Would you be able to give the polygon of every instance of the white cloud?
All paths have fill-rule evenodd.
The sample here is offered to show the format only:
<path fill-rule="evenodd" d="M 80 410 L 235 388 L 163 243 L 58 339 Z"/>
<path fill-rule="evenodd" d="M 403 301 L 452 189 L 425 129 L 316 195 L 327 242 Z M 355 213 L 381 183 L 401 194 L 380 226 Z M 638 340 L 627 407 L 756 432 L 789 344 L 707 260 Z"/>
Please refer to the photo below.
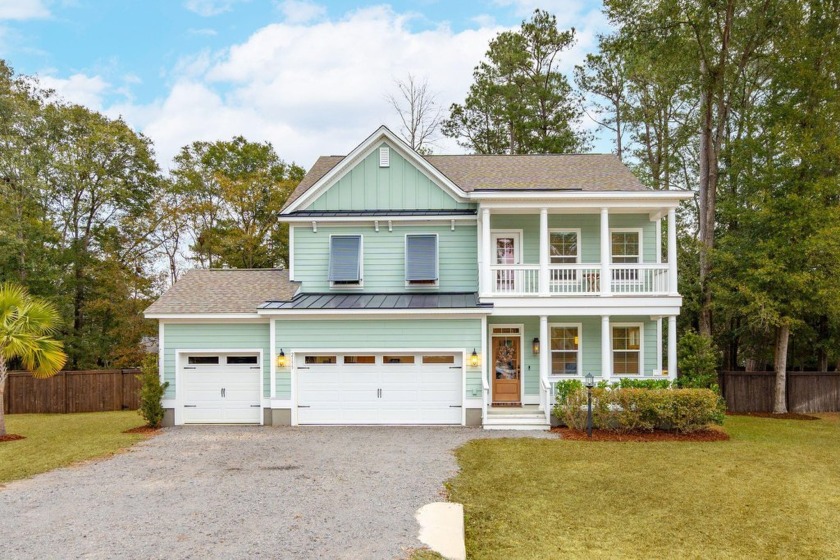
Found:
<path fill-rule="evenodd" d="M 218 15 L 232 10 L 234 5 L 245 0 L 187 0 L 184 4 L 185 8 L 203 17 L 209 17 Z"/>
<path fill-rule="evenodd" d="M 286 23 L 295 24 L 306 23 L 323 17 L 326 13 L 326 7 L 314 3 L 306 0 L 284 0 L 277 5 L 282 14 Z"/>
<path fill-rule="evenodd" d="M 94 110 L 102 111 L 104 98 L 112 86 L 99 75 L 89 76 L 82 74 L 75 74 L 67 78 L 59 78 L 48 75 L 43 75 L 39 77 L 40 84 L 47 88 L 55 90 L 59 97 L 70 102 L 86 106 Z"/>
<path fill-rule="evenodd" d="M 19 20 L 40 19 L 50 17 L 50 12 L 44 4 L 42 0 L 0 0 L 0 20 Z"/>

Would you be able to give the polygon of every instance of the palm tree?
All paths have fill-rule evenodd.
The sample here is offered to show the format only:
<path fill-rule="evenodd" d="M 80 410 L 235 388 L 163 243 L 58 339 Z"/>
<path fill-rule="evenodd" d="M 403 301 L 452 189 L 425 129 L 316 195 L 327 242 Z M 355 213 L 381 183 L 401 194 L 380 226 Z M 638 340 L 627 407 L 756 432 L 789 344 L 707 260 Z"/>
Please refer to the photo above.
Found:
<path fill-rule="evenodd" d="M 24 368 L 32 372 L 35 378 L 44 378 L 52 376 L 64 366 L 67 358 L 62 343 L 51 338 L 60 320 L 59 312 L 51 303 L 30 295 L 24 287 L 10 283 L 0 284 L 0 436 L 6 435 L 5 418 L 3 399 L 8 372 L 7 368 L 11 359 L 19 359 Z"/>

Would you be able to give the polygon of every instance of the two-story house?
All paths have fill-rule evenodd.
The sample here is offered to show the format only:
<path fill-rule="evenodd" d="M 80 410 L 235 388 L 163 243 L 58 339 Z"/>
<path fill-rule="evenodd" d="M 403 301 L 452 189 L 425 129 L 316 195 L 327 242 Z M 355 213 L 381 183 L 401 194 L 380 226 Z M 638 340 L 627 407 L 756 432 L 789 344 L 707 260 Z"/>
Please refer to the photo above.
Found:
<path fill-rule="evenodd" d="M 187 273 L 145 313 L 159 322 L 160 372 L 169 385 L 166 393 L 167 423 L 342 424 L 444 424 L 545 429 L 549 424 L 554 382 L 591 373 L 600 379 L 674 377 L 676 369 L 676 318 L 682 302 L 677 287 L 675 210 L 691 193 L 647 190 L 614 155 L 419 155 L 383 126 L 346 156 L 320 157 L 290 197 L 281 215 L 289 225 L 290 263 L 289 270 L 195 270 Z"/>

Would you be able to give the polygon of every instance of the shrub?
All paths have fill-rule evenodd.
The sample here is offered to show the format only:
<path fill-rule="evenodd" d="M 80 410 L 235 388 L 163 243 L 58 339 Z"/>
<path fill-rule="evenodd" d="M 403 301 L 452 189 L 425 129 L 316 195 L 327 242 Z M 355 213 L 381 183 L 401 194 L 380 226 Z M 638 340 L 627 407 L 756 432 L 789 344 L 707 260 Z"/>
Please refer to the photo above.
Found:
<path fill-rule="evenodd" d="M 140 407 L 138 411 L 145 420 L 148 426 L 154 428 L 160 427 L 164 417 L 164 409 L 162 405 L 162 399 L 165 391 L 169 384 L 168 382 L 160 383 L 158 367 L 158 356 L 155 354 L 149 354 L 145 357 L 141 367 L 141 373 L 137 377 L 141 381 L 140 396 Z"/>
<path fill-rule="evenodd" d="M 704 429 L 713 424 L 722 424 L 724 417 L 724 403 L 716 393 L 707 389 L 596 388 L 592 390 L 593 404 L 593 427 L 621 432 L 634 431 L 673 430 L 684 434 Z M 563 400 L 558 397 L 553 412 L 562 423 L 571 428 L 581 430 L 586 427 L 587 395 L 585 388 L 569 391 Z"/>
<path fill-rule="evenodd" d="M 671 388 L 671 382 L 668 378 L 648 379 L 621 378 L 617 384 L 613 384 L 613 387 L 617 387 L 623 389 L 627 388 L 642 389 L 667 389 Z"/>
<path fill-rule="evenodd" d="M 721 354 L 710 337 L 698 334 L 692 329 L 683 334 L 678 343 L 678 362 L 679 376 L 677 380 L 677 386 L 684 388 L 708 388 L 718 391 L 718 385 L 717 368 L 720 362 Z"/>
<path fill-rule="evenodd" d="M 575 391 L 580 390 L 584 388 L 582 381 L 575 379 L 565 380 L 558 381 L 555 385 L 555 391 L 557 402 L 565 402 L 568 395 Z"/>

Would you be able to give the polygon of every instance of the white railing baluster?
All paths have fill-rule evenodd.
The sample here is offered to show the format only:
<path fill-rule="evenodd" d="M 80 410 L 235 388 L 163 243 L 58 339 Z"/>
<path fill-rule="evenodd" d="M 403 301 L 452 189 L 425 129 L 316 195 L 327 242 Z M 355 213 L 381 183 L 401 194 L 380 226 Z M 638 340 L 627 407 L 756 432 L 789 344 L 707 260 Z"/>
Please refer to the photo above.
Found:
<path fill-rule="evenodd" d="M 669 287 L 668 264 L 612 264 L 609 268 L 611 277 L 612 293 L 619 295 L 668 295 Z M 601 294 L 601 269 L 599 264 L 551 264 L 547 276 L 549 283 L 547 292 L 552 296 L 592 296 Z M 532 296 L 540 294 L 540 274 L 539 265 L 522 264 L 524 265 L 490 265 L 491 281 L 490 292 L 497 295 Z"/>

